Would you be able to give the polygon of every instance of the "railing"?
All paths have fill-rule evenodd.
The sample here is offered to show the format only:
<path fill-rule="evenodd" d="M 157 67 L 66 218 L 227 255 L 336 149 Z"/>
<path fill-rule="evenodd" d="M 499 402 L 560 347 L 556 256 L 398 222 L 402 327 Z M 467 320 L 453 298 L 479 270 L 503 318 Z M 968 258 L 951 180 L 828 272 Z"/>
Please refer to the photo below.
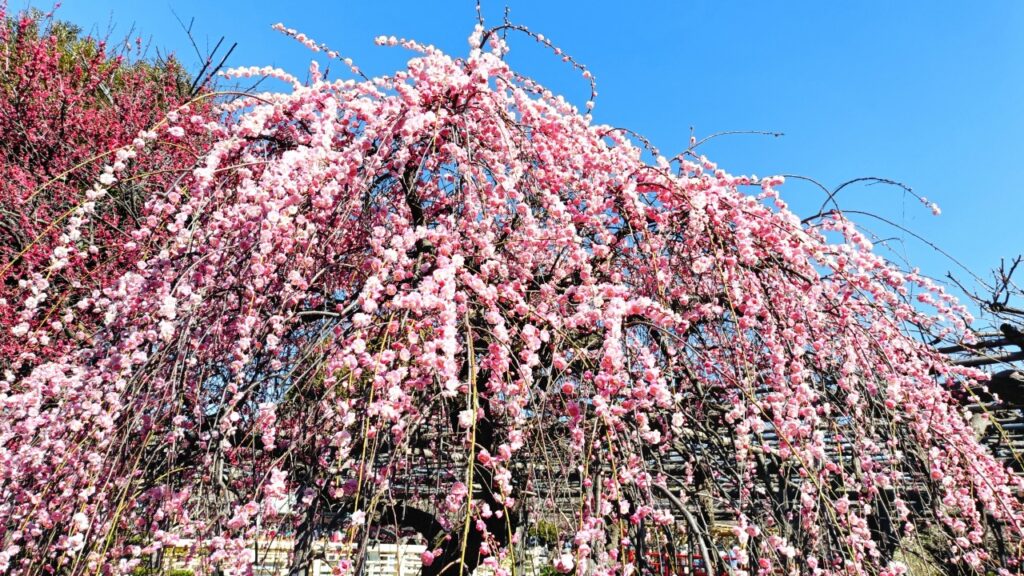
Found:
<path fill-rule="evenodd" d="M 364 565 L 364 576 L 415 576 L 420 573 L 422 565 L 421 556 L 427 546 L 415 544 L 377 544 L 367 547 Z M 279 539 L 272 541 L 259 543 L 257 547 L 258 553 L 257 561 L 253 568 L 253 573 L 257 576 L 282 576 L 288 574 L 294 542 L 289 539 Z M 351 544 L 322 542 L 317 544 L 318 557 L 312 561 L 312 565 L 306 576 L 332 576 L 339 563 L 347 558 L 353 560 L 353 548 Z M 189 561 L 187 547 L 168 549 L 164 561 L 165 569 L 196 569 L 196 561 Z M 490 576 L 494 571 L 482 566 L 475 571 L 476 576 Z"/>
<path fill-rule="evenodd" d="M 415 576 L 421 572 L 421 555 L 426 549 L 425 545 L 401 544 L 379 544 L 369 547 L 366 551 L 364 570 L 364 576 Z M 337 563 L 346 557 L 346 553 L 352 548 L 343 544 L 334 545 L 330 544 L 325 546 L 325 559 L 317 559 L 313 561 L 312 568 L 309 576 L 331 576 Z"/>

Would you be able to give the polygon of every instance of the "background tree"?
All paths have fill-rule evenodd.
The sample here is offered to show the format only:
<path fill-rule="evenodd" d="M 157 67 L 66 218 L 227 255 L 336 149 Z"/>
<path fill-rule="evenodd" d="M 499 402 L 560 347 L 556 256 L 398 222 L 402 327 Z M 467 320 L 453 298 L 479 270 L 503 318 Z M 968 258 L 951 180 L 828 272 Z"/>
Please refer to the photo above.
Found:
<path fill-rule="evenodd" d="M 177 114 L 196 115 L 196 122 L 185 122 L 178 143 L 138 159 L 133 149 L 122 149 L 146 130 L 200 93 L 206 82 L 193 82 L 175 59 L 145 60 L 141 40 L 126 40 L 111 51 L 107 42 L 83 36 L 78 28 L 35 10 L 10 15 L 0 10 L 0 133 L 0 233 L 4 237 L 0 245 L 0 316 L 7 328 L 0 335 L 0 355 L 4 369 L 25 373 L 39 361 L 70 350 L 89 337 L 95 326 L 65 321 L 65 308 L 120 274 L 140 258 L 130 233 L 137 228 L 144 201 L 152 191 L 169 189 L 181 169 L 192 166 L 196 156 L 191 148 L 206 137 L 197 125 L 209 120 L 210 103 L 201 99 Z M 75 243 L 59 240 L 76 208 L 89 201 L 95 214 L 77 230 Z M 33 340 L 14 336 L 36 328 L 41 321 L 52 325 L 45 338 Z M 99 179 L 111 192 L 100 199 L 87 196 Z M 110 173 L 100 175 L 103 164 L 117 166 L 121 173 L 116 183 Z M 58 243 L 58 257 L 67 264 L 58 270 L 50 266 Z M 21 313 L 27 308 L 40 309 L 31 319 Z M 48 300 L 40 298 L 46 292 L 57 296 Z"/>
<path fill-rule="evenodd" d="M 951 274 L 950 279 L 959 286 L 981 312 L 981 318 L 972 326 L 972 338 L 942 346 L 938 349 L 949 356 L 958 365 L 982 368 L 988 373 L 976 385 L 962 391 L 962 398 L 973 414 L 972 424 L 982 441 L 991 446 L 993 453 L 1005 460 L 1010 467 L 1019 472 L 1024 470 L 1024 461 L 1020 453 L 1024 440 L 1021 436 L 1024 425 L 1024 373 L 1021 369 L 1021 362 L 1024 358 L 1024 310 L 1021 306 L 1022 291 L 1016 278 L 1022 259 L 1019 255 L 1010 261 L 1003 261 L 998 269 L 994 270 L 989 281 L 978 278 L 978 290 L 969 290 Z"/>

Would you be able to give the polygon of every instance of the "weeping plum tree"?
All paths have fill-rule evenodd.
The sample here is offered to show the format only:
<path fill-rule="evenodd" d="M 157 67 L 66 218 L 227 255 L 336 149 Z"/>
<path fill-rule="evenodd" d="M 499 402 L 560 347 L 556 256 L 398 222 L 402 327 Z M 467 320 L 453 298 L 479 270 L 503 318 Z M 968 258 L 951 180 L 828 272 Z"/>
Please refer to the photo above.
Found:
<path fill-rule="evenodd" d="M 70 350 L 22 375 L 7 371 L 0 390 L 0 568 L 14 574 L 122 573 L 160 567 L 174 548 L 200 573 L 247 574 L 275 538 L 293 540 L 292 573 L 306 570 L 324 542 L 340 543 L 331 566 L 341 574 L 359 573 L 371 542 L 418 533 L 427 543 L 423 574 L 462 575 L 486 565 L 503 574 L 519 572 L 530 526 L 543 525 L 560 573 L 648 573 L 681 553 L 732 573 L 901 574 L 917 553 L 947 572 L 1015 571 L 1024 534 L 1021 482 L 978 443 L 951 394 L 979 375 L 924 346 L 919 335 L 959 339 L 967 312 L 939 287 L 882 259 L 855 225 L 836 210 L 800 222 L 778 195 L 781 178 L 733 177 L 691 149 L 673 158 L 647 158 L 628 131 L 601 124 L 505 64 L 505 26 L 473 32 L 468 56 L 456 59 L 410 40 L 377 39 L 415 52 L 406 69 L 371 79 L 329 49 L 292 30 L 279 29 L 352 68 L 354 80 L 327 80 L 315 63 L 305 84 L 275 69 L 236 69 L 232 76 L 271 75 L 292 84 L 287 92 L 252 94 L 221 106 L 217 122 L 191 123 L 187 114 L 173 114 L 126 153 L 139 160 L 177 145 L 187 125 L 202 127 L 209 139 L 193 165 L 147 196 L 143 215 L 127 233 L 138 257 L 100 289 L 77 296 L 67 321 L 97 327 Z M 79 233 L 125 168 L 114 163 L 67 223 L 47 270 L 62 271 L 85 245 Z M 25 324 L 4 327 L 25 342 L 53 336 L 37 297 L 18 302 Z M 561 56 L 549 39 L 521 30 Z"/>

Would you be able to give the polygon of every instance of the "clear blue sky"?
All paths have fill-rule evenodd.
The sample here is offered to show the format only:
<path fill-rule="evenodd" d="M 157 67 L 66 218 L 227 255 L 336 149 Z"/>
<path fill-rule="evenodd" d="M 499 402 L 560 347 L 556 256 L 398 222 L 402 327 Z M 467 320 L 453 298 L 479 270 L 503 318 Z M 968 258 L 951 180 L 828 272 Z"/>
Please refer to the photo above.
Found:
<path fill-rule="evenodd" d="M 881 214 L 933 241 L 982 275 L 1004 258 L 1024 251 L 1023 139 L 1024 126 L 1024 2 L 1001 0 L 978 2 L 922 1 L 799 2 L 637 1 L 578 2 L 507 0 L 513 20 L 545 34 L 595 72 L 599 91 L 595 120 L 645 133 L 665 154 L 685 148 L 692 125 L 699 136 L 726 130 L 768 130 L 785 132 L 785 137 L 731 136 L 710 143 L 703 151 L 730 172 L 761 175 L 792 173 L 810 176 L 830 186 L 863 175 L 901 180 L 943 208 L 940 218 L 897 189 L 877 186 L 848 189 L 840 199 L 842 207 Z M 389 73 L 411 56 L 401 49 L 374 47 L 371 39 L 380 34 L 410 37 L 463 56 L 475 18 L 472 0 L 415 1 L 66 0 L 57 15 L 97 35 L 123 36 L 132 27 L 162 49 L 176 52 L 188 65 L 198 61 L 172 11 L 187 22 L 194 16 L 196 39 L 212 44 L 222 35 L 240 45 L 229 63 L 236 66 L 273 64 L 303 75 L 312 54 L 269 28 L 280 20 L 350 56 L 370 75 Z M 582 106 L 588 94 L 584 82 L 525 37 L 513 40 L 510 59 L 515 66 Z M 862 219 L 878 236 L 905 238 L 897 252 L 935 277 L 951 271 L 966 277 L 954 264 L 899 231 Z M 782 188 L 797 213 L 814 213 L 824 196 L 810 186 L 793 182 Z M 489 0 L 483 4 L 488 22 L 499 23 L 505 3 Z M 10 0 L 12 9 L 26 2 Z"/>

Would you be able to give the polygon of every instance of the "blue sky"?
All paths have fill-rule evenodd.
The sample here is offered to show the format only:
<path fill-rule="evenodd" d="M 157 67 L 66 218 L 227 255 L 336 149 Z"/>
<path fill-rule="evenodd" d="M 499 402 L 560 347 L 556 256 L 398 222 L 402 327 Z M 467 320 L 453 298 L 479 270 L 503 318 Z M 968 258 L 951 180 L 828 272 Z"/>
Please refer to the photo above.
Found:
<path fill-rule="evenodd" d="M 980 275 L 1024 249 L 1022 140 L 1024 126 L 1024 3 L 1015 1 L 707 2 L 574 2 L 507 0 L 512 19 L 548 36 L 592 70 L 599 84 L 595 121 L 626 127 L 648 136 L 666 155 L 684 149 L 693 126 L 698 137 L 725 130 L 767 130 L 785 132 L 785 137 L 729 136 L 711 142 L 702 150 L 732 174 L 802 174 L 831 186 L 862 175 L 901 180 L 943 207 L 939 218 L 898 189 L 880 186 L 850 188 L 839 198 L 842 208 L 874 212 L 930 239 Z M 400 49 L 375 47 L 371 40 L 380 34 L 410 37 L 462 56 L 476 16 L 472 0 L 366 2 L 135 0 L 66 0 L 57 14 L 97 35 L 119 37 L 133 27 L 160 49 L 176 52 L 188 65 L 198 61 L 173 13 L 187 22 L 193 17 L 196 40 L 212 44 L 221 36 L 239 44 L 229 65 L 275 65 L 303 74 L 313 54 L 269 28 L 282 21 L 350 56 L 370 75 L 385 74 L 401 66 L 411 55 Z M 582 107 L 588 95 L 586 83 L 529 39 L 512 37 L 511 63 Z M 939 278 L 949 271 L 969 279 L 955 264 L 904 233 L 863 217 L 860 221 L 880 237 L 906 240 L 892 244 L 897 254 Z M 794 181 L 783 187 L 784 196 L 802 216 L 816 212 L 824 196 L 815 188 Z M 490 23 L 499 23 L 505 3 L 485 0 L 485 15 Z M 26 3 L 10 0 L 13 9 Z"/>

